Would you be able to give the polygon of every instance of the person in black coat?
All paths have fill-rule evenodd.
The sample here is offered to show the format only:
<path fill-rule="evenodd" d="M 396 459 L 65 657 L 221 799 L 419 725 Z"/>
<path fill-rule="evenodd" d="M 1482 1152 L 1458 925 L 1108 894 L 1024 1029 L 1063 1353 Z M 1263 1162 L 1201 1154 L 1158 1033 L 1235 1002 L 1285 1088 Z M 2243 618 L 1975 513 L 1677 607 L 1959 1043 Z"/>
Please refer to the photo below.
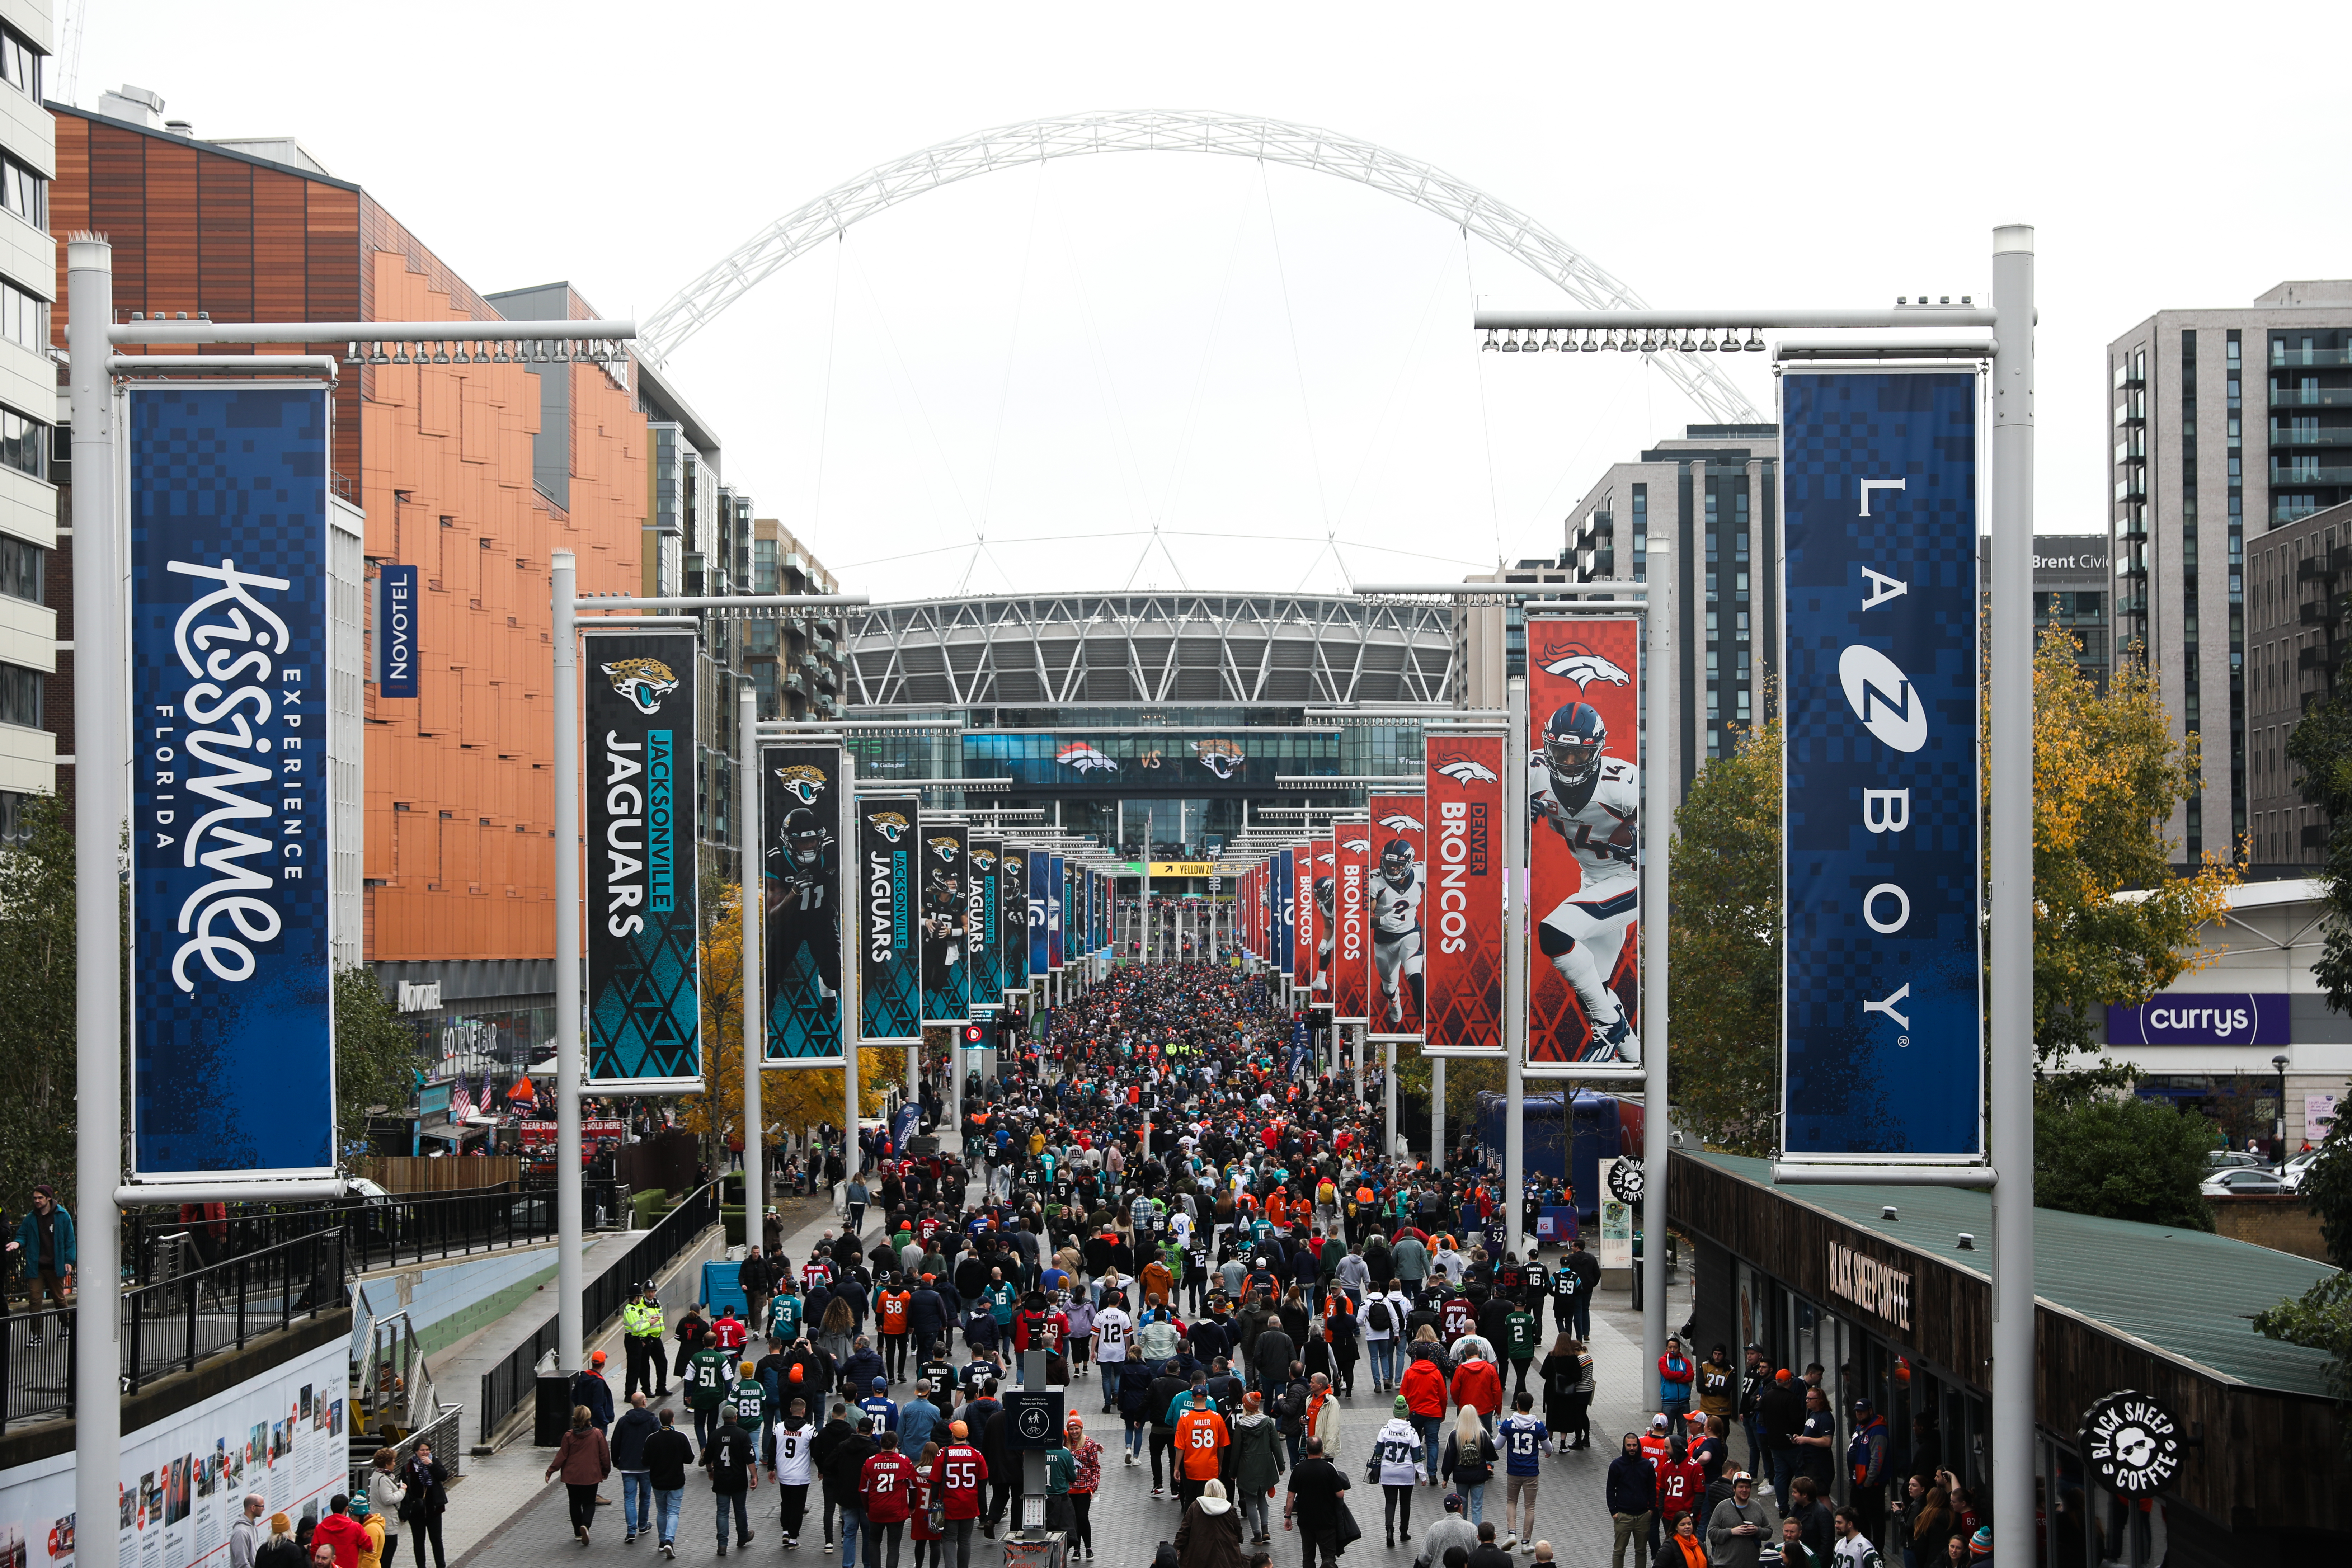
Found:
<path fill-rule="evenodd" d="M 404 1489 L 400 1521 L 409 1526 L 415 1568 L 424 1568 L 428 1537 L 436 1568 L 445 1568 L 446 1561 L 441 1537 L 441 1522 L 447 1507 L 446 1468 L 434 1458 L 430 1444 L 420 1443 L 413 1456 L 401 1468 L 398 1479 Z"/>
<path fill-rule="evenodd" d="M 697 1459 L 690 1439 L 674 1425 L 675 1410 L 666 1409 L 660 1413 L 658 1429 L 644 1440 L 641 1459 L 648 1473 L 655 1498 L 655 1519 L 644 1526 L 645 1531 L 659 1530 L 658 1547 L 672 1548 L 688 1467 Z"/>
<path fill-rule="evenodd" d="M 1646 1546 L 1647 1533 L 1657 1506 L 1655 1472 L 1643 1453 L 1637 1435 L 1628 1432 L 1622 1438 L 1622 1451 L 1610 1464 L 1605 1483 L 1605 1502 L 1613 1522 L 1612 1568 L 1620 1568 L 1629 1542 L 1633 1544 L 1637 1563 Z"/>

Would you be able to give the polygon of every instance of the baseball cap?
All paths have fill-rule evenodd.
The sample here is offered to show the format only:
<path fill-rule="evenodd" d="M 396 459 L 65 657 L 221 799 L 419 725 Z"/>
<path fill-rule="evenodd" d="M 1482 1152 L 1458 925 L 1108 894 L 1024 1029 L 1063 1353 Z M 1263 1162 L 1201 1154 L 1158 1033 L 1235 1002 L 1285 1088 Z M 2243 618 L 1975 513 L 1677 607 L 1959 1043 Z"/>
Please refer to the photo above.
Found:
<path fill-rule="evenodd" d="M 872 1380 L 871 1386 L 877 1392 L 883 1392 L 887 1387 L 887 1379 L 878 1375 Z"/>
<path fill-rule="evenodd" d="M 1864 1414 L 1870 1413 L 1874 1407 L 1871 1400 L 1866 1397 L 1858 1397 L 1853 1403 L 1852 1409 L 1858 1414 Z"/>
<path fill-rule="evenodd" d="M 1653 1429 L 1664 1429 L 1669 1426 L 1668 1419 L 1662 1412 L 1653 1416 L 1651 1424 Z"/>
<path fill-rule="evenodd" d="M 592 1364 L 600 1366 L 605 1363 L 606 1358 L 606 1353 L 600 1350 L 593 1353 L 591 1357 Z"/>
<path fill-rule="evenodd" d="M 1463 1493 L 1449 1491 L 1443 1500 L 1443 1505 L 1445 1510 L 1453 1512 L 1459 1512 L 1464 1510 L 1466 1505 Z"/>
<path fill-rule="evenodd" d="M 1790 1381 L 1791 1374 L 1788 1368 L 1782 1368 L 1778 1370 L 1775 1375 L 1775 1382 L 1786 1383 Z"/>

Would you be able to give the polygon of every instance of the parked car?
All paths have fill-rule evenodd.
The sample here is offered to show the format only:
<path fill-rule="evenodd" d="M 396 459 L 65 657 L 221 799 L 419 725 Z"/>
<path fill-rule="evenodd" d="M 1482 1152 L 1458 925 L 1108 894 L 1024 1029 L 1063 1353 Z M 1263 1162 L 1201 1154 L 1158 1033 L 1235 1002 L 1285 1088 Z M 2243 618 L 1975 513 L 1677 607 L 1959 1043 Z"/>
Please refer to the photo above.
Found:
<path fill-rule="evenodd" d="M 2219 1150 L 2209 1152 L 2209 1164 L 2216 1170 L 2231 1168 L 2261 1166 L 2264 1163 L 2258 1156 L 2241 1151 Z"/>
<path fill-rule="evenodd" d="M 2283 1184 L 2288 1191 L 2299 1191 L 2302 1181 L 2321 1151 L 2314 1149 L 2297 1154 L 2289 1160 L 2281 1173 Z"/>
<path fill-rule="evenodd" d="M 2249 1195 L 2279 1195 L 2288 1191 L 2276 1173 L 2263 1167 L 2236 1167 L 2215 1172 L 2200 1184 L 2200 1192 L 2208 1196 Z"/>

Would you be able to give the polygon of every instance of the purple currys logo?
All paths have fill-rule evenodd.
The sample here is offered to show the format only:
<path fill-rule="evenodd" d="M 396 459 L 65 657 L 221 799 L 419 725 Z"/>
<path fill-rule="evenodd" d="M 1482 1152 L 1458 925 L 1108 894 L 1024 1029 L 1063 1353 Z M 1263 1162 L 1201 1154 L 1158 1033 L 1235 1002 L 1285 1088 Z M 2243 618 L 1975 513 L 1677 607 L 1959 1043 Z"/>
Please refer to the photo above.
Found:
<path fill-rule="evenodd" d="M 2292 1043 L 2290 998 L 2287 994 L 2172 992 L 2160 994 L 2139 1006 L 2113 1005 L 2107 1008 L 2107 1038 L 2110 1045 L 2283 1046 Z"/>

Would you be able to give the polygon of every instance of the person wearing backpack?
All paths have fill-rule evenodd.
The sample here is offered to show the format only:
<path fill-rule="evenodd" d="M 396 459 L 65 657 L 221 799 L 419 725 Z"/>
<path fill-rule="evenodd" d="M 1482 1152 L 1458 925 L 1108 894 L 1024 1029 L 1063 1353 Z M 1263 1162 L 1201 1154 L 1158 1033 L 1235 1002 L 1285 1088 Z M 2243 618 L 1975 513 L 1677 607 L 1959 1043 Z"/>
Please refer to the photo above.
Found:
<path fill-rule="evenodd" d="M 1464 1405 L 1459 1418 L 1447 1435 L 1442 1454 L 1441 1479 L 1452 1482 L 1465 1500 L 1465 1515 L 1473 1526 L 1482 1521 L 1485 1489 L 1492 1476 L 1498 1453 L 1492 1437 L 1488 1436 L 1474 1405 Z"/>
<path fill-rule="evenodd" d="M 1370 1352 L 1375 1394 L 1393 1391 L 1401 1374 L 1397 1357 L 1407 1308 L 1398 1280 L 1389 1279 L 1385 1291 L 1370 1297 L 1360 1315 L 1364 1339 Z"/>

